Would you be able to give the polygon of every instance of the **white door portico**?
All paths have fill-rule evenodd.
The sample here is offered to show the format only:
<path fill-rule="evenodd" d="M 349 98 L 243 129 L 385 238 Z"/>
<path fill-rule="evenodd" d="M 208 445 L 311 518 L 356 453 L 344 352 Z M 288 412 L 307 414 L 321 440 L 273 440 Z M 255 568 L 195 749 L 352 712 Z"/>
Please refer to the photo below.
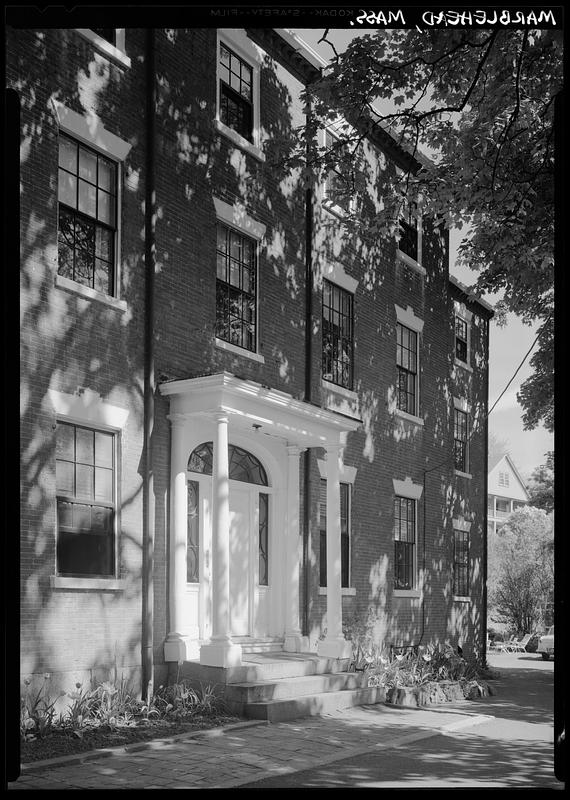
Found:
<path fill-rule="evenodd" d="M 356 430 L 361 422 L 295 399 L 287 394 L 223 372 L 207 376 L 163 383 L 159 391 L 169 399 L 171 428 L 169 631 L 165 644 L 165 661 L 200 659 L 200 663 L 224 668 L 241 664 L 242 647 L 237 638 L 267 635 L 283 637 L 285 650 L 296 652 L 309 649 L 299 625 L 300 523 L 300 453 L 310 446 L 326 450 L 327 478 L 327 638 L 318 643 L 320 654 L 341 658 L 350 653 L 342 634 L 340 547 L 340 461 L 348 432 Z M 195 572 L 187 567 L 189 518 L 188 485 L 192 481 L 197 560 Z M 253 473 L 235 465 L 240 458 L 254 466 Z M 203 464 L 197 475 L 195 463 Z"/>

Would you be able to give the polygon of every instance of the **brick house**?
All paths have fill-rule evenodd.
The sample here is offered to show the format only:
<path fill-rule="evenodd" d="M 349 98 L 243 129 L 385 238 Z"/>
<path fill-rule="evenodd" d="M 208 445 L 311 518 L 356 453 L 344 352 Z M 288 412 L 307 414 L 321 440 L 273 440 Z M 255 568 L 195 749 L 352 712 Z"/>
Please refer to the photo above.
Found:
<path fill-rule="evenodd" d="M 351 626 L 365 622 L 387 648 L 446 641 L 480 657 L 485 641 L 487 381 L 489 307 L 449 275 L 448 234 L 421 217 L 402 221 L 402 235 L 367 246 L 341 239 L 343 207 L 328 183 L 307 194 L 299 175 L 279 167 L 278 143 L 303 121 L 302 88 L 323 66 L 291 31 L 272 29 L 13 29 L 7 35 L 6 83 L 19 97 L 21 146 L 21 674 L 34 676 L 49 671 L 62 687 L 115 670 L 148 685 L 182 661 L 217 667 L 238 666 L 255 644 L 346 659 Z M 410 157 L 380 128 L 366 141 L 366 155 L 387 170 L 407 165 Z"/>

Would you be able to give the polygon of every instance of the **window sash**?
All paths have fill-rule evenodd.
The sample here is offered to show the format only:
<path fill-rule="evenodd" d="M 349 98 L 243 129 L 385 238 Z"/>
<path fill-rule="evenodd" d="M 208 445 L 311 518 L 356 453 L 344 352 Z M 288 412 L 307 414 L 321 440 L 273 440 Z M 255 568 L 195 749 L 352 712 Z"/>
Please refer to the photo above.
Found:
<path fill-rule="evenodd" d="M 340 483 L 341 557 L 341 587 L 347 589 L 350 585 L 350 488 L 350 484 Z M 326 479 L 321 479 L 319 497 L 319 527 L 320 531 L 319 546 L 320 553 L 319 566 L 319 584 L 322 588 L 327 586 L 326 533 L 327 529 L 326 520 L 326 497 L 327 483 Z"/>
<path fill-rule="evenodd" d="M 115 573 L 116 457 L 116 435 L 90 428 L 59 421 L 56 432 L 56 504 L 57 510 L 56 571 L 59 576 L 113 577 Z"/>
<path fill-rule="evenodd" d="M 404 253 L 416 262 L 418 261 L 419 247 L 419 223 L 417 215 L 417 204 L 404 201 L 405 205 L 404 212 L 399 219 L 400 235 L 398 245 L 399 250 Z"/>
<path fill-rule="evenodd" d="M 467 454 L 467 443 L 468 439 L 467 432 L 467 413 L 458 409 L 454 409 L 454 457 L 455 469 L 463 472 L 467 472 L 468 463 Z"/>
<path fill-rule="evenodd" d="M 456 358 L 460 361 L 466 363 L 467 361 L 467 351 L 468 353 L 467 341 L 468 335 L 467 322 L 457 315 L 455 318 L 455 342 Z"/>
<path fill-rule="evenodd" d="M 418 362 L 418 333 L 398 323 L 397 324 L 396 332 L 397 340 L 396 356 L 398 377 L 397 392 L 397 409 L 413 415 L 417 414 L 417 384 Z"/>
<path fill-rule="evenodd" d="M 409 590 L 414 588 L 415 572 L 416 516 L 416 500 L 397 496 L 394 499 L 394 585 L 395 589 Z"/>
<path fill-rule="evenodd" d="M 220 121 L 249 141 L 253 143 L 253 67 L 249 64 L 224 43 L 220 41 L 219 68 L 220 79 L 219 84 L 219 113 Z"/>
<path fill-rule="evenodd" d="M 188 500 L 187 509 L 187 538 L 186 561 L 187 583 L 198 583 L 200 579 L 199 560 L 200 549 L 199 544 L 199 501 L 200 495 L 199 482 L 190 480 L 187 485 Z"/>
<path fill-rule="evenodd" d="M 257 243 L 248 237 L 221 223 L 217 224 L 216 337 L 255 353 L 257 344 Z"/>
<path fill-rule="evenodd" d="M 324 379 L 348 389 L 352 389 L 353 384 L 354 338 L 354 311 L 353 294 L 324 279 L 323 284 L 322 315 L 322 375 Z"/>
<path fill-rule="evenodd" d="M 465 531 L 454 530 L 454 594 L 457 596 L 469 596 L 469 533 Z"/>
<path fill-rule="evenodd" d="M 58 177 L 58 274 L 108 295 L 114 295 L 116 249 L 115 244 L 117 226 L 118 182 L 118 167 L 116 163 L 68 136 L 60 133 Z"/>

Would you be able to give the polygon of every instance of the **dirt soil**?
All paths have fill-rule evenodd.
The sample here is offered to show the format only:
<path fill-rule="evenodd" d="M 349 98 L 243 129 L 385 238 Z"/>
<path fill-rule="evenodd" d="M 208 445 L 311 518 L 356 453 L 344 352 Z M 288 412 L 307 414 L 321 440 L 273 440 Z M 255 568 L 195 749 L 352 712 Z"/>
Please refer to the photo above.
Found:
<path fill-rule="evenodd" d="M 168 738 L 179 734 L 215 728 L 242 721 L 238 716 L 193 716 L 190 721 L 153 721 L 146 725 L 120 726 L 112 728 L 105 726 L 85 729 L 80 737 L 71 730 L 55 729 L 43 739 L 39 738 L 29 742 L 20 742 L 20 760 L 22 764 L 54 758 L 84 753 L 98 749 L 121 747 L 160 738 Z"/>

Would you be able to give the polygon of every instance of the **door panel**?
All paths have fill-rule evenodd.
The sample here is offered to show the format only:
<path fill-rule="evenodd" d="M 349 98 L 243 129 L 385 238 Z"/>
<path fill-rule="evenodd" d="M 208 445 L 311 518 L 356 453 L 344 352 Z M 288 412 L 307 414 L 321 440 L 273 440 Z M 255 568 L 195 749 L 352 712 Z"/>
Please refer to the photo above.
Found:
<path fill-rule="evenodd" d="M 251 634 L 250 619 L 251 569 L 251 507 L 249 491 L 232 486 L 230 490 L 230 627 L 232 635 L 242 636 Z"/>

